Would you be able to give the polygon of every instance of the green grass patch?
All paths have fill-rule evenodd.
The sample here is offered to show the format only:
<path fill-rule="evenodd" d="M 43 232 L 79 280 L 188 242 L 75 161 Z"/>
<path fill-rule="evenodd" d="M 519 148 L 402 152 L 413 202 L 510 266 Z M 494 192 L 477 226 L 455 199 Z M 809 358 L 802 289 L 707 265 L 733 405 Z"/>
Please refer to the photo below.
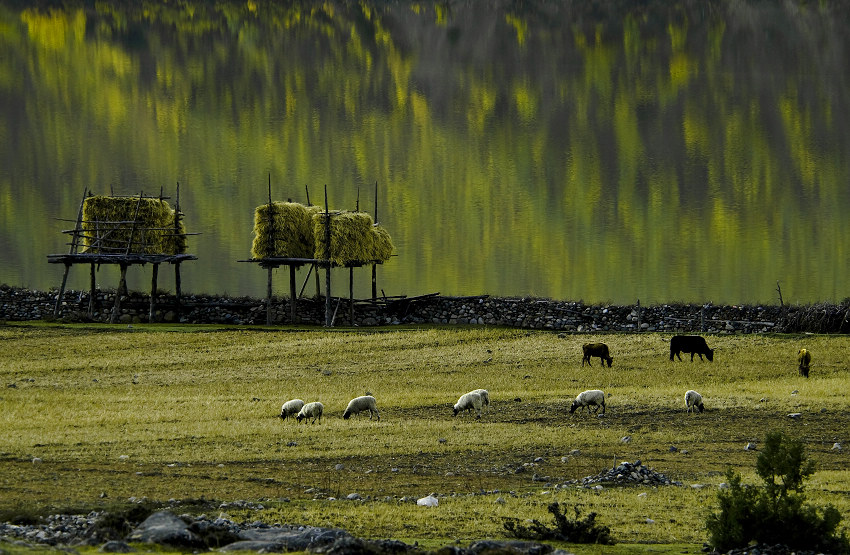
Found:
<path fill-rule="evenodd" d="M 845 515 L 850 515 L 848 368 L 850 338 L 842 336 L 708 336 L 709 345 L 717 349 L 714 363 L 669 361 L 669 334 L 576 335 L 481 327 L 354 330 L 125 326 L 0 325 L 0 511 L 41 514 L 69 506 L 92 509 L 140 498 L 163 502 L 170 499 L 243 500 L 262 502 L 265 510 L 222 511 L 234 518 L 340 527 L 365 538 L 393 538 L 435 547 L 485 538 L 506 538 L 505 518 L 549 520 L 548 503 L 580 507 L 583 515 L 595 512 L 620 546 L 567 548 L 578 553 L 626 553 L 637 544 L 646 552 L 697 552 L 707 537 L 704 519 L 716 504 L 716 491 L 728 464 L 753 484 L 756 452 L 743 449 L 773 429 L 801 439 L 818 468 L 805 490 L 811 503 L 831 503 Z M 554 486 L 595 474 L 619 462 L 639 460 L 683 486 L 590 489 Z M 295 397 L 325 404 L 322 423 L 312 425 L 277 419 L 282 402 Z M 469 415 L 453 418 L 451 408 L 461 394 L 481 386 L 490 390 L 492 405 L 479 422 Z M 609 393 L 605 418 L 568 413 L 571 401 L 581 390 L 599 388 Z M 370 392 L 378 399 L 380 423 L 361 416 L 344 422 L 341 415 L 349 399 Z M 604 340 L 611 348 L 614 367 L 581 366 L 581 343 Z M 693 388 L 704 396 L 706 413 L 686 415 L 683 394 Z M 802 345 L 813 353 L 810 379 L 797 375 L 796 353 Z M 432 493 L 440 495 L 440 506 L 423 509 L 411 500 Z M 349 493 L 360 493 L 364 501 L 344 500 Z M 836 441 L 845 445 L 843 452 L 831 448 Z"/>

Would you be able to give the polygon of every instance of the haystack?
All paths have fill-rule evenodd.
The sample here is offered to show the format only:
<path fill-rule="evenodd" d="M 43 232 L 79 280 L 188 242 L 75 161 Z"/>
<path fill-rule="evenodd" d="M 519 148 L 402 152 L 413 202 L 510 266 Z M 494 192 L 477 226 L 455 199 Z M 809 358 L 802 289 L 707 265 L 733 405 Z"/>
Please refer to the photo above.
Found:
<path fill-rule="evenodd" d="M 251 253 L 253 259 L 260 259 L 277 257 L 290 258 L 312 258 L 314 249 L 314 242 L 312 216 L 320 211 L 319 206 L 306 206 L 300 203 L 284 202 L 274 202 L 258 206 L 255 211 L 254 236 Z"/>
<path fill-rule="evenodd" d="M 152 198 L 100 196 L 92 196 L 85 199 L 83 206 L 83 219 L 82 224 L 84 252 L 99 254 L 183 254 L 186 249 L 185 227 L 180 220 L 175 231 L 175 212 L 164 199 Z"/>
<path fill-rule="evenodd" d="M 393 245 L 388 232 L 379 226 L 375 226 L 370 215 L 363 212 L 335 212 L 330 214 L 330 226 L 331 244 L 330 253 L 326 252 L 325 237 L 326 218 L 324 213 L 318 213 L 313 216 L 315 243 L 314 258 L 322 260 L 330 260 L 334 265 L 341 266 L 371 262 L 383 262 L 389 259 L 393 250 Z"/>

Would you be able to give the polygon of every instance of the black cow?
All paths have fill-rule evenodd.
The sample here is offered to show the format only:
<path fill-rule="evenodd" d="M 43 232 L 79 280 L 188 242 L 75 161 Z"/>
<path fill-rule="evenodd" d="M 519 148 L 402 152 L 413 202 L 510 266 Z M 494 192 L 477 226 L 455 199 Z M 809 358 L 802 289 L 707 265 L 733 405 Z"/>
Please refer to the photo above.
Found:
<path fill-rule="evenodd" d="M 670 347 L 670 361 L 675 360 L 674 356 L 682 360 L 680 353 L 682 352 L 691 354 L 691 361 L 693 361 L 695 354 L 699 355 L 701 361 L 704 354 L 709 361 L 713 361 L 713 357 L 714 349 L 709 348 L 704 338 L 700 336 L 678 335 L 671 338 Z"/>
<path fill-rule="evenodd" d="M 590 357 L 600 357 L 603 368 L 607 360 L 608 367 L 611 367 L 613 359 L 610 355 L 608 346 L 603 343 L 589 343 L 582 346 L 583 353 L 582 366 L 586 363 L 591 366 Z"/>

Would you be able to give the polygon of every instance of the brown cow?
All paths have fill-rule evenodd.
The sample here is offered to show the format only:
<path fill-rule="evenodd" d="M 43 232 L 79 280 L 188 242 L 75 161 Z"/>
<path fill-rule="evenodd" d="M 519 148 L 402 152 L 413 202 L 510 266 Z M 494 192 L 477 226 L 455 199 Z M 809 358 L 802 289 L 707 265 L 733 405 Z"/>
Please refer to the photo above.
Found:
<path fill-rule="evenodd" d="M 582 346 L 583 353 L 582 368 L 586 363 L 590 366 L 592 366 L 590 361 L 591 357 L 600 357 L 603 368 L 607 360 L 608 367 L 611 367 L 613 359 L 610 355 L 608 346 L 603 343 L 589 343 Z"/>

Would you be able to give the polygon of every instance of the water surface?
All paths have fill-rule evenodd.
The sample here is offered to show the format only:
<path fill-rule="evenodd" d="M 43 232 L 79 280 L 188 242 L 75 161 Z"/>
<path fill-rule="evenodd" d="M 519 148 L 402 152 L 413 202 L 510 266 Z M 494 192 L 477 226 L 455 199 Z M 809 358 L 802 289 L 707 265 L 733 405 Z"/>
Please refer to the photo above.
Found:
<path fill-rule="evenodd" d="M 839 301 L 849 296 L 850 240 L 850 60 L 850 9 L 843 3 L 728 1 L 628 2 L 297 2 L 65 3 L 61 6 L 0 1 L 0 283 L 46 289 L 58 286 L 63 268 L 47 263 L 46 254 L 67 252 L 65 230 L 76 215 L 83 192 L 174 195 L 180 182 L 180 202 L 198 261 L 183 264 L 183 290 L 264 296 L 267 275 L 254 265 L 236 262 L 250 257 L 254 208 L 267 201 L 270 180 L 274 199 L 321 203 L 326 185 L 331 208 L 375 211 L 376 182 L 378 221 L 391 232 L 398 255 L 378 269 L 378 285 L 387 295 L 418 294 L 532 296 L 600 302 L 777 302 L 777 280 L 786 302 Z M 130 288 L 148 289 L 150 269 L 130 271 Z M 118 269 L 102 267 L 97 276 L 101 287 L 117 286 Z M 357 296 L 370 294 L 370 271 L 355 272 Z M 71 271 L 70 286 L 88 288 L 87 268 Z M 347 271 L 335 271 L 335 294 L 347 294 Z M 276 272 L 276 293 L 288 295 L 288 271 Z M 160 286 L 173 289 L 169 272 L 162 271 Z"/>

